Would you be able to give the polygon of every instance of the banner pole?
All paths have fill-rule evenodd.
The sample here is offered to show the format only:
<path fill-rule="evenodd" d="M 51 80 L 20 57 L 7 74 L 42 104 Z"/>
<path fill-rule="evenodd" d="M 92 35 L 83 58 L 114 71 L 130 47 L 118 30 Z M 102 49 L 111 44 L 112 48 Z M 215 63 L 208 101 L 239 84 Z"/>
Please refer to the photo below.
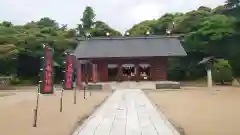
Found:
<path fill-rule="evenodd" d="M 67 61 L 68 56 L 67 58 L 68 53 L 64 53 L 66 57 L 65 61 L 63 63 L 65 67 L 66 68 L 62 71 L 64 74 L 64 80 L 62 80 L 62 87 L 60 99 L 60 112 L 64 111 L 63 110 L 63 98 L 64 90 L 66 87 L 65 88 L 67 81 L 66 76 L 67 78 L 67 63 L 68 59 Z"/>
<path fill-rule="evenodd" d="M 84 99 L 86 99 L 86 84 L 84 87 Z"/>
<path fill-rule="evenodd" d="M 39 86 L 40 88 L 39 84 L 40 85 L 39 83 L 37 93 L 36 106 L 34 110 L 34 118 L 33 127 L 37 127 L 37 121 L 38 113 L 39 103 L 40 92 L 39 88 L 40 90 Z M 39 81 L 40 83 L 43 81 Z"/>
<path fill-rule="evenodd" d="M 74 91 L 74 104 L 76 104 L 77 92 L 76 88 L 77 89 L 75 86 Z"/>
<path fill-rule="evenodd" d="M 40 94 L 53 94 L 54 90 L 53 89 L 53 70 L 52 65 L 53 67 L 52 61 L 53 49 L 48 46 L 47 46 L 44 44 L 43 43 L 44 55 L 45 56 L 41 57 L 41 65 L 39 77 L 40 77 L 40 81 L 38 83 L 37 94 L 36 105 L 34 111 L 34 118 L 33 127 L 37 127 L 38 114 L 39 106 Z"/>
<path fill-rule="evenodd" d="M 85 85 L 84 86 L 84 99 L 86 99 L 86 90 L 88 77 L 88 74 L 87 69 L 88 71 L 87 63 L 85 63 L 85 67 L 84 78 Z"/>
<path fill-rule="evenodd" d="M 64 89 L 63 88 L 61 92 L 60 105 L 60 112 L 64 111 L 63 110 L 63 93 Z"/>
<path fill-rule="evenodd" d="M 39 104 L 40 92 L 41 83 L 43 83 L 41 76 L 42 72 L 43 74 L 44 69 L 42 68 L 40 68 L 40 72 L 39 77 L 40 77 L 40 81 L 38 81 L 37 92 L 36 105 L 33 111 L 34 115 L 33 127 L 37 127 L 38 113 Z M 44 61 L 42 60 L 45 59 L 45 56 L 40 58 L 42 59 L 40 60 Z M 43 45 L 43 48 L 45 48 L 45 45 Z"/>
<path fill-rule="evenodd" d="M 63 86 L 61 91 L 60 102 L 60 112 L 64 111 L 63 110 L 63 101 L 64 87 L 64 79 L 62 82 L 62 86 Z"/>
<path fill-rule="evenodd" d="M 74 68 L 73 66 L 74 72 L 76 74 L 73 75 L 75 82 L 73 87 L 74 89 L 74 104 L 76 104 L 77 100 L 76 102 L 77 95 L 77 91 L 78 77 L 78 65 L 79 67 L 78 62 L 75 56 L 74 57 L 74 63 L 73 61 L 74 65 Z"/>

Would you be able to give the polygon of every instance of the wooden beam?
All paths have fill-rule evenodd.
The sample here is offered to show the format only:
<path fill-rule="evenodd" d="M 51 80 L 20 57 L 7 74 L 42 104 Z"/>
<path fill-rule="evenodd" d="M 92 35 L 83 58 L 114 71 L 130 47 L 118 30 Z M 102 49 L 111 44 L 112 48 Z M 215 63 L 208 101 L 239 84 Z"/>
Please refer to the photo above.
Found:
<path fill-rule="evenodd" d="M 118 64 L 118 81 L 121 82 L 122 80 L 122 64 Z"/>

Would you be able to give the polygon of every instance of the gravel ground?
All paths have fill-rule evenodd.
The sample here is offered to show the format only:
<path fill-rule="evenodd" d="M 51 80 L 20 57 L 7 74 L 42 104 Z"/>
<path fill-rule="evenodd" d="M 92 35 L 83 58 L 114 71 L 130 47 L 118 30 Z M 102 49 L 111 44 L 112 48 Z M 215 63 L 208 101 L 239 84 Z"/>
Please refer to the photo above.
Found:
<path fill-rule="evenodd" d="M 190 135 L 240 135 L 240 88 L 228 87 L 218 87 L 212 89 L 218 91 L 212 92 L 206 88 L 186 88 L 185 90 L 167 91 L 146 91 L 149 97 L 161 110 L 165 115 L 183 134 Z"/>
<path fill-rule="evenodd" d="M 63 98 L 63 112 L 59 112 L 60 92 L 56 92 L 56 94 L 51 96 L 50 95 L 46 96 L 42 95 L 40 96 L 38 124 L 37 128 L 32 127 L 33 121 L 33 110 L 36 104 L 36 92 L 32 91 L 25 91 L 23 92 L 13 92 L 15 93 L 10 95 L 4 96 L 0 96 L 0 135 L 70 135 L 76 125 L 81 119 L 85 118 L 102 102 L 112 93 L 108 92 L 92 92 L 92 96 L 88 95 L 87 100 L 83 100 L 83 92 L 78 92 L 77 97 L 77 104 L 73 104 L 73 91 L 65 91 Z M 0 95 L 6 95 L 7 92 L 0 92 Z"/>

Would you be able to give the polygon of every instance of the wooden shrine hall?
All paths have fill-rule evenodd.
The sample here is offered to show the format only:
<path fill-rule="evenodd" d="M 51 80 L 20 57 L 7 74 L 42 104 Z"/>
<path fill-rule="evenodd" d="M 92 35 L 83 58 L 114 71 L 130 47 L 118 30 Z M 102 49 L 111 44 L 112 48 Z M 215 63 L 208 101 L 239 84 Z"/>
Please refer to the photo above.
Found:
<path fill-rule="evenodd" d="M 73 54 L 81 61 L 82 65 L 82 73 L 88 73 L 88 80 L 95 80 L 99 82 L 114 81 L 125 81 L 129 80 L 134 81 L 154 81 L 167 80 L 168 62 L 168 57 L 174 57 L 185 56 L 187 55 L 178 37 L 174 36 L 145 36 L 141 37 L 105 37 L 93 38 L 81 41 Z M 82 78 L 84 78 L 84 74 L 82 74 Z"/>

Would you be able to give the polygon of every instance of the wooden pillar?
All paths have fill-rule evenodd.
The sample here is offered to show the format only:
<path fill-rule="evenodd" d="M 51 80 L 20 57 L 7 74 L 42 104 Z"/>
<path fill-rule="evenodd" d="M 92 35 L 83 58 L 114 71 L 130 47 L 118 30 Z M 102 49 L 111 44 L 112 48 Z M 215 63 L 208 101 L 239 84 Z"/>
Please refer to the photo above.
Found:
<path fill-rule="evenodd" d="M 162 64 L 163 68 L 163 80 L 167 80 L 168 78 L 168 67 L 167 69 L 168 63 L 168 59 L 166 56 L 163 60 L 163 66 Z"/>
<path fill-rule="evenodd" d="M 92 77 L 93 83 L 96 83 L 98 79 L 98 75 L 97 64 L 92 64 Z"/>
<path fill-rule="evenodd" d="M 155 81 L 163 81 L 167 80 L 167 59 L 165 58 L 160 58 L 158 59 L 153 59 L 151 63 L 152 66 L 151 69 L 152 80 Z"/>
<path fill-rule="evenodd" d="M 152 81 L 152 65 L 153 64 L 149 63 L 150 65 L 149 76 L 149 80 Z"/>
<path fill-rule="evenodd" d="M 212 86 L 212 73 L 211 68 L 212 70 L 212 64 L 211 63 L 207 63 L 207 76 L 208 88 L 211 88 Z"/>
<path fill-rule="evenodd" d="M 158 68 L 159 70 L 158 66 L 159 66 L 157 62 L 153 60 L 152 59 L 151 64 L 152 66 L 150 71 L 151 73 L 151 77 L 152 81 L 159 81 L 159 75 L 160 77 L 159 72 Z M 160 60 L 160 62 L 161 62 L 161 61 Z"/>
<path fill-rule="evenodd" d="M 92 79 L 92 68 L 91 70 L 92 65 L 88 63 L 85 63 L 84 66 L 84 80 L 91 81 Z"/>
<path fill-rule="evenodd" d="M 168 61 L 168 57 L 166 57 L 165 62 L 165 80 L 168 80 L 168 68 L 169 64 Z"/>
<path fill-rule="evenodd" d="M 118 81 L 121 82 L 122 80 L 122 64 L 118 64 Z"/>
<path fill-rule="evenodd" d="M 98 81 L 104 81 L 102 82 L 108 81 L 108 63 L 105 61 L 101 60 L 100 62 L 99 60 L 97 67 L 98 72 L 97 76 L 99 77 L 97 77 Z"/>
<path fill-rule="evenodd" d="M 139 63 L 137 63 L 135 64 L 136 68 L 136 82 L 139 82 L 140 78 L 139 65 Z"/>
<path fill-rule="evenodd" d="M 211 69 L 207 69 L 207 76 L 208 80 L 207 78 L 208 82 L 208 87 L 211 88 L 212 86 L 212 76 Z"/>
<path fill-rule="evenodd" d="M 80 60 L 77 60 L 77 82 L 76 80 L 77 84 L 77 88 L 80 89 L 82 88 L 82 66 Z"/>
<path fill-rule="evenodd" d="M 85 63 L 84 66 L 85 71 L 84 74 L 84 80 L 85 84 L 88 84 L 89 77 L 88 73 L 89 75 L 87 68 L 88 70 L 88 64 Z"/>

